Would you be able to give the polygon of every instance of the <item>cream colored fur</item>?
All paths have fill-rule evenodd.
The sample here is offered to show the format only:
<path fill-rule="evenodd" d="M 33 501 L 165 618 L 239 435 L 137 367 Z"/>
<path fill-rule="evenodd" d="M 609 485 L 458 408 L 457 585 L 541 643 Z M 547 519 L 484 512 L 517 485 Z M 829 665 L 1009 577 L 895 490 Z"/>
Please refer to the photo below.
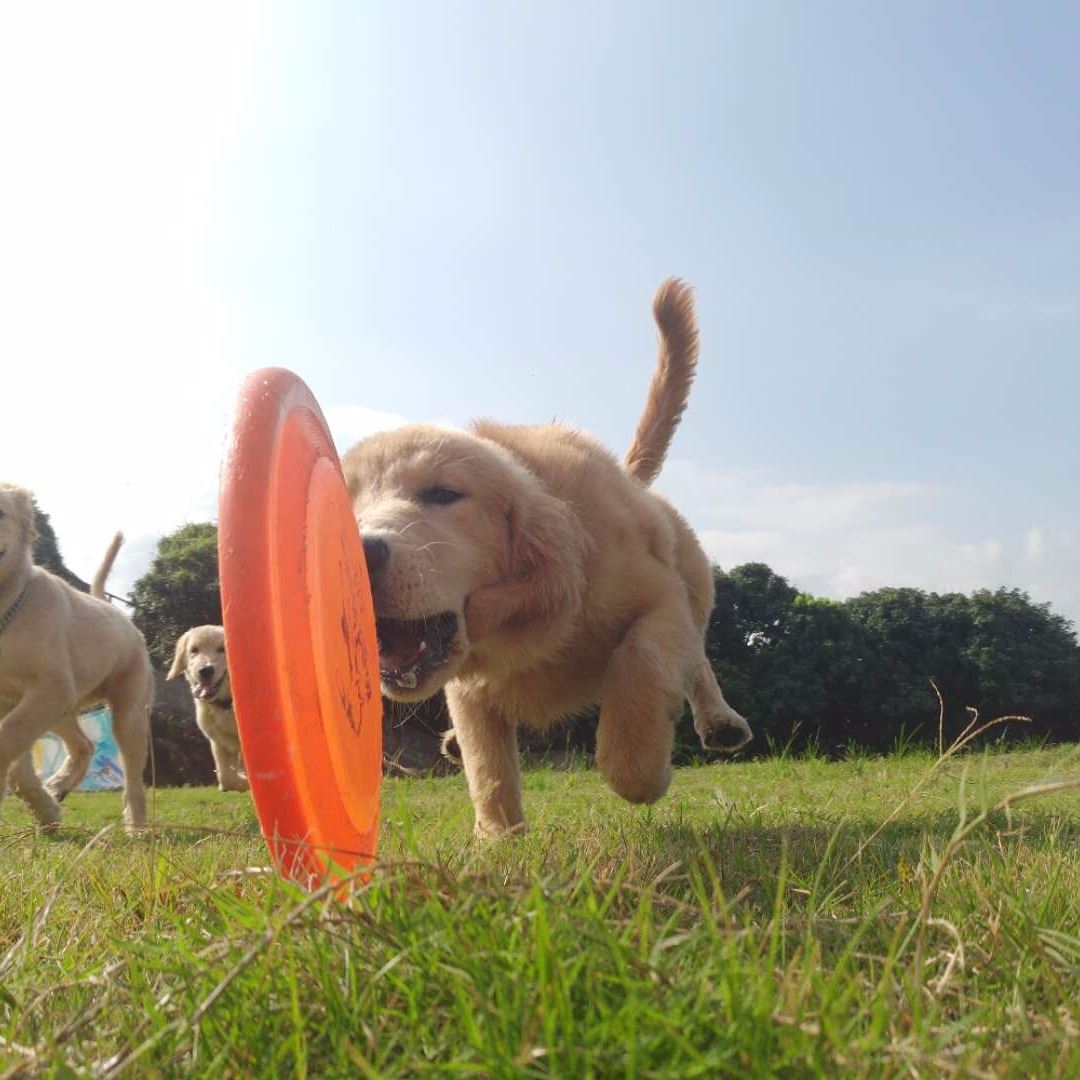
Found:
<path fill-rule="evenodd" d="M 219 789 L 223 791 L 247 791 L 249 786 L 244 770 L 240 741 L 232 701 L 231 687 L 226 657 L 224 628 L 216 625 L 204 625 L 189 629 L 177 640 L 173 663 L 166 677 L 171 680 L 185 674 L 192 693 L 196 712 L 196 723 L 211 745 Z"/>
<path fill-rule="evenodd" d="M 344 455 L 343 466 L 368 558 L 378 619 L 425 620 L 425 626 L 456 615 L 457 630 L 429 667 L 422 655 L 405 686 L 396 674 L 384 675 L 383 691 L 397 700 L 421 700 L 444 688 L 476 815 L 476 834 L 488 836 L 524 828 L 516 738 L 518 724 L 539 729 L 600 702 L 596 763 L 610 786 L 629 801 L 651 803 L 664 793 L 670 782 L 674 722 L 689 697 L 701 742 L 709 749 L 735 749 L 751 737 L 747 722 L 726 703 L 704 653 L 704 634 L 714 598 L 712 568 L 690 527 L 670 505 L 645 486 L 658 473 L 686 400 L 698 351 L 690 289 L 674 279 L 662 285 L 653 304 L 661 341 L 659 366 L 625 468 L 589 436 L 557 425 L 518 428 L 481 420 L 468 433 L 418 425 L 367 438 Z"/>
<path fill-rule="evenodd" d="M 27 586 L 24 600 L 0 638 L 0 771 L 42 824 L 55 824 L 60 816 L 57 801 L 81 781 L 91 760 L 93 746 L 77 724 L 77 713 L 100 703 L 109 704 L 125 777 L 123 818 L 130 829 L 145 825 L 146 803 L 142 774 L 146 762 L 149 737 L 149 712 L 153 688 L 151 666 L 143 638 L 132 622 L 104 599 L 83 594 L 49 572 L 32 564 L 32 547 L 36 537 L 32 500 L 25 488 L 0 483 L 0 615 L 7 611 Z M 67 760 L 46 786 L 33 771 L 31 752 L 34 742 L 49 729 L 61 735 L 68 750 Z M 95 578 L 95 590 L 101 592 L 122 538 L 116 538 Z"/>

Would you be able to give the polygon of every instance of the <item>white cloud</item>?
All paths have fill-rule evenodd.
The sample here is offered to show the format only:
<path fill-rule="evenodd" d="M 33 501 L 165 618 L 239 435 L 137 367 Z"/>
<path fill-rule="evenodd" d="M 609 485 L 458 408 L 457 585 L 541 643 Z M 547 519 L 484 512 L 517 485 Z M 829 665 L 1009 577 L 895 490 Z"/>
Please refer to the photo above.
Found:
<path fill-rule="evenodd" d="M 1046 551 L 1046 539 L 1043 530 L 1036 528 L 1032 528 L 1027 531 L 1025 542 L 1025 553 L 1029 562 L 1036 564 L 1042 561 Z"/>
<path fill-rule="evenodd" d="M 840 598 L 883 586 L 911 586 L 930 590 L 969 592 L 977 588 L 1020 587 L 1039 601 L 1049 601 L 1055 610 L 1080 623 L 1080 544 L 1067 532 L 1045 528 L 1014 529 L 1004 522 L 999 536 L 976 535 L 948 519 L 949 493 L 940 487 L 912 483 L 808 484 L 777 483 L 764 474 L 715 472 L 685 461 L 672 461 L 656 484 L 692 522 L 711 558 L 726 568 L 748 561 L 764 561 L 800 587 L 816 594 Z"/>

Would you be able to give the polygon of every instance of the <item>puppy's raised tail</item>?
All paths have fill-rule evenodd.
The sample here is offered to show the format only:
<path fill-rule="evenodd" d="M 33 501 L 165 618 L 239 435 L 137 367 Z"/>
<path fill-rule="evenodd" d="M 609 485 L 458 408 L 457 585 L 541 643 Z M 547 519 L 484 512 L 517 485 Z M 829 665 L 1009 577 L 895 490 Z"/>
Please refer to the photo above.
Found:
<path fill-rule="evenodd" d="M 696 369 L 698 353 L 698 334 L 694 312 L 692 288 L 680 279 L 672 278 L 662 283 L 654 297 L 653 312 L 659 331 L 660 347 L 657 367 L 651 382 L 646 404 L 630 447 L 624 458 L 624 469 L 632 477 L 647 487 L 659 473 L 675 431 L 685 410 Z"/>
<path fill-rule="evenodd" d="M 111 542 L 100 565 L 93 578 L 90 591 L 92 596 L 101 599 L 106 599 L 105 585 L 119 551 L 124 541 L 124 535 L 118 531 Z"/>

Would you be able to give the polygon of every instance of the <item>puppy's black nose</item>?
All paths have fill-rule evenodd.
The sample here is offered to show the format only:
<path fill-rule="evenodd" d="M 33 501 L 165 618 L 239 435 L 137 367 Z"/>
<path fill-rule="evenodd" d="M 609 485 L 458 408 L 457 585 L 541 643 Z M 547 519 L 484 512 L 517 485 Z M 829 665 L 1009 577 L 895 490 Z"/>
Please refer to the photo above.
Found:
<path fill-rule="evenodd" d="M 198 669 L 198 674 L 200 678 L 206 681 L 210 680 L 213 677 L 215 670 L 213 665 L 204 665 Z"/>
<path fill-rule="evenodd" d="M 376 578 L 388 562 L 390 555 L 389 545 L 382 539 L 375 537 L 363 537 L 363 546 L 369 575 L 372 579 Z"/>

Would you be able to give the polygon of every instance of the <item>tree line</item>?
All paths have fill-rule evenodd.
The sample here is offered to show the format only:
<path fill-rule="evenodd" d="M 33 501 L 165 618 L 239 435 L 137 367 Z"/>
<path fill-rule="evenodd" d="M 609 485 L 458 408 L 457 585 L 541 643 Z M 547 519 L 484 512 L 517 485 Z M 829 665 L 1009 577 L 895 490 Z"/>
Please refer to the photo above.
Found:
<path fill-rule="evenodd" d="M 753 722 L 758 750 L 813 741 L 827 754 L 843 753 L 850 745 L 882 752 L 908 742 L 937 743 L 940 705 L 931 678 L 941 694 L 946 743 L 963 729 L 974 707 L 984 721 L 1007 715 L 1026 715 L 1031 724 L 1011 724 L 1007 733 L 1069 741 L 1080 739 L 1080 649 L 1071 622 L 1018 589 L 979 590 L 970 594 L 929 592 L 915 588 L 880 588 L 840 602 L 803 594 L 763 563 L 749 563 L 726 572 L 715 569 L 717 601 L 708 627 L 707 652 L 729 700 Z"/>

